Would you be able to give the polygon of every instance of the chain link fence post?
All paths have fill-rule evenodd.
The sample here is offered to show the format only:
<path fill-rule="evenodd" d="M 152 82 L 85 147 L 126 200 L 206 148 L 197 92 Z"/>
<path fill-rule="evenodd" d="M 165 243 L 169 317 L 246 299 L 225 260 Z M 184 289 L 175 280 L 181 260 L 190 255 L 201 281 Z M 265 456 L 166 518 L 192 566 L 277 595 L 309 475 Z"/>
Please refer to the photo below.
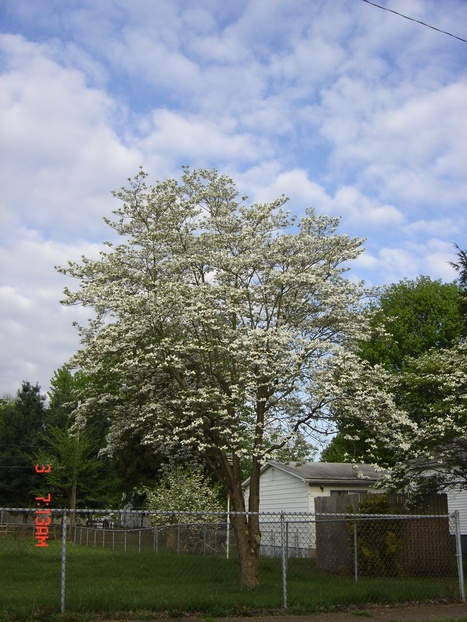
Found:
<path fill-rule="evenodd" d="M 285 521 L 285 517 L 284 512 L 281 512 L 281 538 L 282 560 L 282 576 L 283 598 L 283 609 L 287 609 L 287 576 L 288 554 L 288 522 Z"/>
<path fill-rule="evenodd" d="M 457 567 L 458 565 L 459 588 L 459 594 L 461 602 L 465 602 L 465 592 L 464 577 L 463 568 L 462 549 L 462 545 L 460 523 L 460 515 L 459 510 L 454 511 L 455 529 L 456 549 Z"/>
<path fill-rule="evenodd" d="M 65 614 L 65 589 L 66 567 L 66 558 L 67 536 L 67 513 L 65 509 L 62 514 L 62 524 L 61 557 L 61 568 L 60 591 L 60 606 L 61 614 Z"/>
<path fill-rule="evenodd" d="M 358 521 L 354 520 L 354 528 L 353 532 L 354 540 L 354 579 L 355 583 L 358 583 L 358 545 L 357 526 L 357 522 Z"/>

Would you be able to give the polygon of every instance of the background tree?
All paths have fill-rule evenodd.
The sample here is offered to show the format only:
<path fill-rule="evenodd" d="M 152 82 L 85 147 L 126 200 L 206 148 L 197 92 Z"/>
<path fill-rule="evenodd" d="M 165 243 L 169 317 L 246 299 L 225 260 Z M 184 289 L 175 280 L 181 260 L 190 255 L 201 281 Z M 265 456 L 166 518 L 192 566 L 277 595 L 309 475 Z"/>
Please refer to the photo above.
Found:
<path fill-rule="evenodd" d="M 454 283 L 449 284 L 431 280 L 428 276 L 421 276 L 414 280 L 405 279 L 395 284 L 383 288 L 379 296 L 369 307 L 367 311 L 370 329 L 369 339 L 358 342 L 355 349 L 359 356 L 372 365 L 381 365 L 394 374 L 402 374 L 407 365 L 413 366 L 413 359 L 421 356 L 432 348 L 448 349 L 466 335 L 466 326 L 460 309 L 461 289 Z M 367 457 L 368 444 L 365 431 L 361 426 L 359 418 L 353 421 L 336 413 L 336 417 L 346 421 L 345 428 L 341 422 L 339 432 L 322 454 L 321 459 L 325 461 L 338 461 L 361 460 Z M 390 447 L 382 442 L 378 459 L 383 464 L 395 464 L 396 460 Z M 414 420 L 419 421 L 424 406 L 420 404 L 419 410 L 409 409 Z M 406 399 L 402 393 L 399 401 Z"/>
<path fill-rule="evenodd" d="M 114 443 L 112 453 L 109 458 L 113 470 L 121 483 L 122 491 L 128 500 L 134 496 L 134 491 L 144 487 L 151 487 L 159 480 L 161 470 L 168 462 L 168 458 L 166 454 L 156 451 L 152 446 L 144 444 L 143 440 L 145 435 L 142 431 L 132 430 L 118 440 L 114 438 Z"/>
<path fill-rule="evenodd" d="M 350 421 L 345 420 L 341 417 L 340 427 L 345 429 L 339 429 L 332 439 L 323 450 L 320 455 L 320 461 L 333 463 L 352 462 L 360 462 L 367 458 L 366 451 L 366 446 L 355 429 L 355 425 Z"/>
<path fill-rule="evenodd" d="M 73 414 L 78 404 L 79 395 L 85 390 L 86 380 L 84 376 L 78 371 L 73 375 L 65 365 L 55 371 L 50 383 L 49 398 L 49 402 L 46 417 L 46 425 L 65 429 L 73 423 Z"/>
<path fill-rule="evenodd" d="M 336 389 L 336 401 L 343 399 L 347 408 L 336 409 L 341 413 L 343 426 L 358 419 L 363 430 L 367 460 L 390 468 L 381 483 L 385 488 L 410 494 L 417 492 L 432 492 L 450 488 L 467 489 L 467 343 L 463 341 L 451 348 L 433 349 L 417 358 L 407 359 L 401 374 L 392 373 L 380 365 L 372 366 L 365 361 L 350 353 L 343 357 Z M 390 463 L 385 463 L 381 458 L 381 449 L 383 445 L 389 449 L 392 458 Z"/>
<path fill-rule="evenodd" d="M 104 507 L 115 506 L 120 502 L 125 491 L 125 484 L 120 479 L 111 457 L 101 452 L 105 445 L 109 424 L 108 419 L 100 413 L 87 421 L 85 427 L 76 424 L 75 418 L 80 396 L 86 393 L 89 381 L 81 372 L 71 373 L 66 365 L 55 371 L 50 383 L 49 404 L 45 414 L 45 432 L 43 436 L 44 446 L 40 453 L 35 459 L 42 462 L 49 461 L 55 466 L 47 479 L 48 485 L 52 487 L 55 505 L 68 505 L 74 510 L 77 506 L 96 507 Z"/>
<path fill-rule="evenodd" d="M 282 448 L 290 439 L 289 433 L 270 446 L 267 433 L 305 428 L 306 433 L 320 434 L 328 420 L 328 403 L 331 398 L 332 354 L 351 338 L 355 339 L 361 328 L 357 313 L 363 287 L 344 278 L 349 262 L 361 253 L 361 240 L 337 234 L 338 219 L 318 215 L 309 209 L 297 224 L 283 209 L 285 198 L 266 204 L 245 205 L 245 197 L 240 202 L 233 181 L 214 171 L 184 169 L 181 181 L 169 180 L 147 187 L 143 171 L 115 196 L 122 202 L 114 221 L 106 221 L 122 239 L 96 260 L 83 259 L 81 264 L 71 263 L 62 272 L 79 280 L 77 291 L 66 290 L 65 304 L 80 304 L 94 308 L 96 318 L 80 330 L 83 348 L 72 361 L 91 381 L 81 405 L 82 416 L 104 409 L 111 419 L 109 443 L 135 428 L 143 432 L 143 442 L 163 453 L 190 451 L 205 462 L 230 496 L 232 505 L 241 583 L 251 587 L 258 583 L 259 523 L 259 477 L 261 464 L 270 452 Z M 247 516 L 242 487 L 243 465 L 248 464 L 250 491 Z"/>
<path fill-rule="evenodd" d="M 440 350 L 433 349 L 417 359 L 409 359 L 394 392 L 396 404 L 405 410 L 412 421 L 416 422 L 416 428 L 410 439 L 409 460 L 407 455 L 403 456 L 399 455 L 391 474 L 392 481 L 407 491 L 416 487 L 421 490 L 440 491 L 449 488 L 467 489 L 467 343 L 464 341 L 450 348 Z"/>
<path fill-rule="evenodd" d="M 0 401 L 0 506 L 5 507 L 29 507 L 33 501 L 33 491 L 40 481 L 40 477 L 35 473 L 31 455 L 41 446 L 44 428 L 45 408 L 45 395 L 41 394 L 39 385 L 34 386 L 25 381 L 17 392 L 16 397 L 4 396 Z"/>
<path fill-rule="evenodd" d="M 311 462 L 317 457 L 318 449 L 308 441 L 300 429 L 295 432 L 290 434 L 290 439 L 283 444 L 283 439 L 287 437 L 287 433 L 274 431 L 273 432 L 270 439 L 271 446 L 277 446 L 279 441 L 281 446 L 277 449 L 273 450 L 269 456 L 270 459 L 283 463 L 289 463 L 291 462 L 303 464 L 307 462 Z"/>
<path fill-rule="evenodd" d="M 443 283 L 439 280 L 433 280 L 426 276 L 421 276 L 413 280 L 405 279 L 397 283 L 384 287 L 378 297 L 369 307 L 371 338 L 357 344 L 357 350 L 362 358 L 373 364 L 381 364 L 391 371 L 401 370 L 407 357 L 417 357 L 434 347 L 438 348 L 450 348 L 466 332 L 459 306 L 461 292 L 459 286 L 454 283 Z"/>
<path fill-rule="evenodd" d="M 93 474 L 99 469 L 100 465 L 94 453 L 94 441 L 89 430 L 63 430 L 57 427 L 50 427 L 45 437 L 46 447 L 36 454 L 35 461 L 40 464 L 51 464 L 51 472 L 45 475 L 48 486 L 53 488 L 52 495 L 55 505 L 64 504 L 67 499 L 70 510 L 77 509 L 78 487 L 86 477 Z M 74 514 L 71 514 L 71 525 L 74 525 Z"/>

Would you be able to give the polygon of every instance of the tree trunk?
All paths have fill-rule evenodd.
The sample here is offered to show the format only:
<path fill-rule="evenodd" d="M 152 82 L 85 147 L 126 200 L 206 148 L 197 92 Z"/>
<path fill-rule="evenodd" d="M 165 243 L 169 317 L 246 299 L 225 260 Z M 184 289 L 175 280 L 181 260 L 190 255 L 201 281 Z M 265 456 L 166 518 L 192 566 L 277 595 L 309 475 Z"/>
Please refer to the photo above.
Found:
<path fill-rule="evenodd" d="M 245 502 L 240 477 L 234 478 L 233 486 L 230 491 L 233 511 L 232 524 L 236 537 L 240 584 L 252 589 L 259 585 L 259 575 L 258 562 L 261 538 L 258 513 L 259 507 L 259 473 L 260 465 L 253 459 L 250 483 L 250 496 L 248 514 L 246 513 Z M 252 487 L 254 491 L 251 495 Z"/>
<path fill-rule="evenodd" d="M 253 588 L 259 585 L 259 574 L 258 563 L 260 538 L 259 529 L 254 528 L 254 523 L 258 523 L 257 517 L 253 521 L 245 514 L 234 514 L 232 518 L 232 523 L 236 537 L 240 584 L 249 588 Z"/>

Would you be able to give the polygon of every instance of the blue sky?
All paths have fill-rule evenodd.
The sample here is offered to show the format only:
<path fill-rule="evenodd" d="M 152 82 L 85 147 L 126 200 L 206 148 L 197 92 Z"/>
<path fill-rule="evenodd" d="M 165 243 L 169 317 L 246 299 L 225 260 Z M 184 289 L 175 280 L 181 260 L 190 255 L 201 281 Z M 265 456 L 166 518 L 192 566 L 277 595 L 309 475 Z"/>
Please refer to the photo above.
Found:
<path fill-rule="evenodd" d="M 289 209 L 299 214 L 309 205 L 321 213 L 342 217 L 339 232 L 366 238 L 366 251 L 352 267 L 349 277 L 363 279 L 370 285 L 390 283 L 424 274 L 450 282 L 457 276 L 448 263 L 456 258 L 453 242 L 466 249 L 467 149 L 467 43 L 357 0 L 19 0 L 0 0 L 0 174 L 2 191 L 0 197 L 0 393 L 15 393 L 24 379 L 47 388 L 54 371 L 80 346 L 72 320 L 83 321 L 87 313 L 77 308 L 65 309 L 58 303 L 67 280 L 53 269 L 83 255 L 95 256 L 110 233 L 102 218 L 117 206 L 110 192 L 121 187 L 143 165 L 153 181 L 179 175 L 181 166 L 216 168 L 234 177 L 240 192 L 256 200 L 271 200 L 284 193 L 290 198 Z M 461 0 L 381 0 L 377 3 L 467 40 L 467 1 Z"/>

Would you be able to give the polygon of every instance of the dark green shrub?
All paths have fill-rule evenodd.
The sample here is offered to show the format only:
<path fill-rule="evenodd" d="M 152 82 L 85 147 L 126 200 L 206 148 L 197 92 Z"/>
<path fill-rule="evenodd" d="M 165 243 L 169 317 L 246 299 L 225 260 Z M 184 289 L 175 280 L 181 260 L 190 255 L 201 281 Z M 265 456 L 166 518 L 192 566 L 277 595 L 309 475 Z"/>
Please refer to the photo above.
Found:
<path fill-rule="evenodd" d="M 351 549 L 354 550 L 355 540 L 354 529 L 357 528 L 357 554 L 358 574 L 375 577 L 380 576 L 397 577 L 400 573 L 400 562 L 403 545 L 402 528 L 402 521 L 381 516 L 397 513 L 390 506 L 387 496 L 383 494 L 374 494 L 359 503 L 359 514 L 369 514 L 382 515 L 374 520 L 368 518 L 357 520 L 349 524 L 349 528 L 351 543 Z"/>

